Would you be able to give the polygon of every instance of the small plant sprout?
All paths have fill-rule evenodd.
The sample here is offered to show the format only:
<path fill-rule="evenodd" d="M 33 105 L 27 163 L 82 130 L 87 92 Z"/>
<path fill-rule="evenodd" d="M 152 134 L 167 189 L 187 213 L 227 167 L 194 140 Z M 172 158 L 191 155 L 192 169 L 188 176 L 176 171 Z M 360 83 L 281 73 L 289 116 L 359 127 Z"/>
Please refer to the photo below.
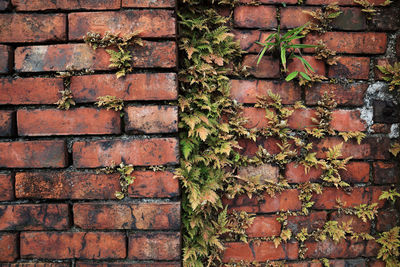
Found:
<path fill-rule="evenodd" d="M 61 98 L 54 104 L 58 105 L 57 109 L 62 109 L 67 110 L 72 106 L 76 104 L 74 100 L 73 101 L 73 96 L 71 90 L 67 89 L 63 90 L 58 92 L 61 94 Z"/>
<path fill-rule="evenodd" d="M 378 65 L 376 66 L 383 75 L 384 73 L 383 80 L 390 83 L 389 84 L 389 90 L 392 91 L 396 89 L 396 87 L 399 93 L 400 91 L 400 62 L 395 62 L 393 66 L 389 64 L 387 65 Z"/>
<path fill-rule="evenodd" d="M 124 103 L 122 99 L 118 98 L 115 96 L 105 95 L 107 96 L 101 96 L 97 98 L 98 100 L 95 104 L 99 107 L 104 107 L 108 110 L 113 109 L 116 111 L 120 111 L 123 109 L 124 105 Z"/>
<path fill-rule="evenodd" d="M 315 72 L 312 66 L 302 57 L 300 49 L 305 48 L 313 48 L 317 45 L 301 44 L 294 43 L 294 41 L 306 37 L 300 33 L 305 29 L 308 23 L 304 25 L 288 31 L 285 34 L 281 34 L 279 26 L 276 32 L 268 36 L 263 43 L 261 42 L 255 42 L 258 44 L 263 46 L 263 48 L 260 52 L 258 56 L 257 65 L 260 63 L 262 58 L 266 52 L 272 52 L 273 55 L 279 55 L 284 72 L 287 72 L 287 61 L 296 58 L 300 61 L 304 68 L 304 71 L 294 71 L 288 74 L 285 80 L 288 81 L 292 80 L 299 75 L 306 80 L 311 81 L 310 74 Z"/>

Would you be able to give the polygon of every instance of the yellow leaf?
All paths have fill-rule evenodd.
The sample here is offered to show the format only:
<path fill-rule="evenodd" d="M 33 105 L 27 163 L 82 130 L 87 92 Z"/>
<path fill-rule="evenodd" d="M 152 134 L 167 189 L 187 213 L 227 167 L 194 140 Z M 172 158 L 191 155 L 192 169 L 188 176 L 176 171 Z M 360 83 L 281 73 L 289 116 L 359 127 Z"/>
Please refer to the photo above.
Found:
<path fill-rule="evenodd" d="M 392 143 L 391 149 L 390 147 L 389 152 L 393 154 L 396 157 L 400 152 L 400 143 L 396 142 L 393 145 Z"/>
<path fill-rule="evenodd" d="M 199 136 L 202 141 L 205 141 L 209 133 L 209 130 L 202 126 L 200 126 L 200 127 L 196 129 L 196 132 L 198 136 Z"/>

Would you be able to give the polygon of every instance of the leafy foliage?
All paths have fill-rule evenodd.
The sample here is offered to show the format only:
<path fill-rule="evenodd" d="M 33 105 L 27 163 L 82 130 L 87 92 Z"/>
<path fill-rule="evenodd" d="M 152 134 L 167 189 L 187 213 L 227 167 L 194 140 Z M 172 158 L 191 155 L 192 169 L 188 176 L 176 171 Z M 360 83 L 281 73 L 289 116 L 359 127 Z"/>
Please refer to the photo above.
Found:
<path fill-rule="evenodd" d="M 303 26 L 290 30 L 283 34 L 281 32 L 278 26 L 277 32 L 271 34 L 266 38 L 264 42 L 255 42 L 260 45 L 265 47 L 260 51 L 257 62 L 257 66 L 260 63 L 262 58 L 266 52 L 271 52 L 274 54 L 279 54 L 282 66 L 283 66 L 283 71 L 287 73 L 287 61 L 295 58 L 300 61 L 304 68 L 304 72 L 300 71 L 294 71 L 288 74 L 285 81 L 289 81 L 299 76 L 306 80 L 311 81 L 310 74 L 315 72 L 312 66 L 302 57 L 300 49 L 303 48 L 311 48 L 316 47 L 315 45 L 303 44 L 296 43 L 293 41 L 306 37 L 300 33 L 305 29 L 308 24 L 303 25 Z"/>
<path fill-rule="evenodd" d="M 113 109 L 116 111 L 120 111 L 123 109 L 124 105 L 124 104 L 123 100 L 118 98 L 115 96 L 105 95 L 107 96 L 101 96 L 97 98 L 98 100 L 95 104 L 99 107 L 104 107 L 108 110 Z"/>
<path fill-rule="evenodd" d="M 325 7 L 324 8 L 313 11 L 304 10 L 303 12 L 309 15 L 312 19 L 311 24 L 310 22 L 304 30 L 302 34 L 306 34 L 311 31 L 315 31 L 320 33 L 324 33 L 329 30 L 330 30 L 331 26 L 330 26 L 332 21 L 343 13 L 340 11 L 340 7 L 334 2 Z"/>
<path fill-rule="evenodd" d="M 358 131 L 354 131 L 356 132 L 340 132 L 339 134 L 344 140 L 346 142 L 350 139 L 355 138 L 358 144 L 361 144 L 361 142 L 366 136 L 366 134 Z"/>
<path fill-rule="evenodd" d="M 387 191 L 383 191 L 381 195 L 379 196 L 379 200 L 390 200 L 393 204 L 396 200 L 396 198 L 400 198 L 400 193 L 395 189 L 390 189 Z"/>
<path fill-rule="evenodd" d="M 383 79 L 388 82 L 389 82 L 389 90 L 394 91 L 397 87 L 397 91 L 400 92 L 400 62 L 395 62 L 393 66 L 389 64 L 387 65 L 383 65 L 381 66 L 377 65 L 377 68 L 384 74 Z"/>
<path fill-rule="evenodd" d="M 321 40 L 318 41 L 318 45 L 315 49 L 315 54 L 316 52 L 315 58 L 320 60 L 324 60 L 328 65 L 337 65 L 337 61 L 339 58 L 340 57 L 336 56 L 336 51 L 335 51 L 328 49 L 326 44 Z"/>
<path fill-rule="evenodd" d="M 141 33 L 137 31 L 121 37 L 117 34 L 113 34 L 107 31 L 103 37 L 98 33 L 88 32 L 84 38 L 84 41 L 88 44 L 95 50 L 98 48 L 114 48 L 112 49 L 106 49 L 106 51 L 110 56 L 110 63 L 109 67 L 114 68 L 118 70 L 116 74 L 117 78 L 123 77 L 128 73 L 132 71 L 132 67 L 131 63 L 132 59 L 132 54 L 128 47 L 135 45 L 143 46 L 143 41 L 137 36 Z"/>
<path fill-rule="evenodd" d="M 113 173 L 119 173 L 120 175 L 120 179 L 121 191 L 117 191 L 114 195 L 120 200 L 124 198 L 128 195 L 128 187 L 132 184 L 134 183 L 135 177 L 131 175 L 134 170 L 133 165 L 129 164 L 130 165 L 127 165 L 122 162 L 118 166 L 114 163 L 110 166 L 104 168 L 99 171 L 101 171 L 108 174 Z"/>
<path fill-rule="evenodd" d="M 381 259 L 385 261 L 386 265 L 386 266 L 391 267 L 399 266 L 400 264 L 399 258 L 400 254 L 399 250 L 400 246 L 400 237 L 399 235 L 400 227 L 395 227 L 390 230 L 386 232 L 384 232 L 380 234 L 380 238 L 375 241 L 381 245 L 381 247 L 378 253 L 378 259 Z"/>
<path fill-rule="evenodd" d="M 67 89 L 63 90 L 58 92 L 61 94 L 61 98 L 54 104 L 58 105 L 57 109 L 62 109 L 67 110 L 72 106 L 76 104 L 73 98 L 73 95 L 71 90 Z"/>
<path fill-rule="evenodd" d="M 390 149 L 389 150 L 390 153 L 396 157 L 400 152 L 400 143 L 398 142 L 396 142 L 392 144 Z"/>

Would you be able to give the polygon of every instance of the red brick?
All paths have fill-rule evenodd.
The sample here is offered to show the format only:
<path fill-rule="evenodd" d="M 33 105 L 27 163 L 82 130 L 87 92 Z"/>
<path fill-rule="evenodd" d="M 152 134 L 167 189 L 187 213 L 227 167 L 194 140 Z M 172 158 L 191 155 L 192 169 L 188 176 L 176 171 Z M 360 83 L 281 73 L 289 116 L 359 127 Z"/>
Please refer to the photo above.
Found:
<path fill-rule="evenodd" d="M 58 101 L 60 96 L 59 91 L 63 90 L 64 87 L 62 78 L 18 78 L 14 79 L 10 78 L 0 78 L 0 104 L 11 104 L 15 105 L 28 104 L 52 104 Z"/>
<path fill-rule="evenodd" d="M 368 263 L 368 267 L 385 267 L 386 265 L 386 263 L 382 261 L 376 260 L 372 260 L 374 259 L 370 260 L 369 265 Z"/>
<path fill-rule="evenodd" d="M 313 201 L 315 201 L 314 209 L 335 209 L 337 205 L 336 199 L 340 199 L 344 203 L 343 207 L 352 207 L 357 206 L 361 204 L 367 204 L 378 203 L 381 208 L 385 201 L 379 200 L 379 196 L 385 188 L 379 187 L 360 187 L 352 188 L 352 191 L 348 193 L 338 188 L 329 187 L 325 187 L 322 194 L 316 195 L 313 196 Z"/>
<path fill-rule="evenodd" d="M 323 172 L 322 169 L 313 167 L 311 167 L 307 174 L 305 171 L 305 167 L 301 164 L 293 162 L 287 164 L 285 170 L 285 176 L 288 182 L 291 183 L 298 183 L 313 182 L 318 181 Z"/>
<path fill-rule="evenodd" d="M 376 258 L 381 247 L 375 240 L 369 240 L 367 242 L 364 255 L 368 257 L 374 257 Z"/>
<path fill-rule="evenodd" d="M 12 136 L 14 131 L 14 111 L 12 111 L 0 110 L 0 136 L 9 137 L 7 136 Z"/>
<path fill-rule="evenodd" d="M 249 129 L 254 129 L 252 128 L 259 129 L 259 130 L 264 128 L 268 126 L 268 122 L 269 120 L 265 117 L 266 113 L 264 109 L 251 107 L 244 107 L 243 110 L 242 117 L 246 118 L 247 120 L 246 124 L 244 126 Z"/>
<path fill-rule="evenodd" d="M 246 230 L 247 235 L 250 237 L 265 237 L 276 236 L 280 235 L 281 231 L 281 223 L 280 223 L 276 220 L 278 216 L 274 215 L 257 215 L 254 220 L 250 227 Z"/>
<path fill-rule="evenodd" d="M 393 163 L 387 163 L 379 161 L 373 163 L 373 171 L 374 183 L 377 184 L 394 184 L 399 182 L 400 176 L 400 172 L 398 167 Z"/>
<path fill-rule="evenodd" d="M 246 139 L 239 139 L 239 144 L 242 148 L 240 151 L 241 154 L 248 156 L 255 156 L 256 152 L 259 150 L 259 146 L 260 146 L 266 149 L 268 153 L 273 154 L 277 154 L 281 152 L 281 148 L 277 144 L 282 145 L 282 143 L 280 140 L 273 137 L 269 137 L 267 138 L 258 138 L 257 137 L 256 142 Z M 290 140 L 289 143 L 291 143 Z"/>
<path fill-rule="evenodd" d="M 243 65 L 248 66 L 248 71 L 249 69 L 250 74 L 257 78 L 279 78 L 280 76 L 280 71 L 279 60 L 275 59 L 270 56 L 264 56 L 258 65 L 256 64 L 258 59 L 258 55 L 244 55 Z"/>
<path fill-rule="evenodd" d="M 69 226 L 68 204 L 19 204 L 17 205 L 0 205 L 0 230 L 60 230 L 67 229 Z"/>
<path fill-rule="evenodd" d="M 3 60 L 0 60 L 0 73 L 6 73 L 10 72 L 11 68 L 12 60 L 12 50 L 10 46 L 0 45 L 0 58 Z M 0 4 L 1 6 L 1 2 Z"/>
<path fill-rule="evenodd" d="M 270 212 L 275 212 L 283 210 L 291 210 L 293 211 L 301 209 L 301 203 L 298 198 L 299 192 L 295 189 L 288 189 L 277 195 L 272 197 L 265 193 L 262 201 L 258 201 L 255 197 L 251 198 L 251 199 L 246 196 L 242 195 L 231 200 L 224 200 L 224 203 L 229 205 L 230 210 L 237 210 L 249 212 L 261 212 L 265 213 Z"/>
<path fill-rule="evenodd" d="M 367 261 L 366 259 L 358 258 L 359 259 L 355 259 L 337 260 L 329 260 L 329 262 L 330 266 L 341 267 L 351 266 L 354 267 L 363 267 L 367 266 Z"/>
<path fill-rule="evenodd" d="M 400 21 L 400 19 L 398 15 L 400 10 L 400 6 L 397 4 L 396 6 L 393 1 L 393 5 L 390 5 L 389 8 L 376 8 L 377 12 L 372 18 L 370 21 L 370 30 L 377 31 L 395 31 L 399 29 Z"/>
<path fill-rule="evenodd" d="M 173 100 L 177 99 L 177 78 L 175 73 L 136 73 L 127 75 L 122 79 L 117 79 L 115 74 L 105 74 L 78 76 L 71 77 L 71 83 L 70 88 L 77 103 L 96 102 L 98 97 L 108 95 L 115 96 L 126 101 L 137 100 Z"/>
<path fill-rule="evenodd" d="M 86 10 L 92 10 L 115 9 L 119 9 L 121 5 L 119 0 L 55 0 L 57 1 L 51 0 L 12 0 L 13 5 L 17 11 L 32 11 L 55 10 L 77 10 L 81 9 Z"/>
<path fill-rule="evenodd" d="M 293 4 L 297 4 L 297 0 L 259 0 L 258 2 L 263 4 L 267 4 L 278 3 L 278 4 L 283 3 Z M 244 3 L 248 4 L 251 3 L 255 3 L 251 0 L 239 0 L 240 3 Z"/>
<path fill-rule="evenodd" d="M 62 71 L 70 67 L 76 69 L 109 70 L 109 56 L 104 49 L 98 49 L 94 50 L 85 44 L 59 44 L 57 45 L 20 47 L 15 50 L 15 70 L 22 72 Z M 176 43 L 170 41 L 160 42 L 144 41 L 142 47 L 134 47 L 132 66 L 136 68 L 171 68 L 176 66 L 177 58 L 176 54 L 177 50 Z"/>
<path fill-rule="evenodd" d="M 79 172 L 29 172 L 25 173 L 17 173 L 15 177 L 16 198 L 51 199 L 115 199 L 115 191 L 120 191 L 119 179 L 119 175 L 115 174 L 106 175 L 104 174 L 95 174 Z"/>
<path fill-rule="evenodd" d="M 333 20 L 332 25 L 334 29 L 342 30 L 355 31 L 366 30 L 367 28 L 367 21 L 366 17 L 361 10 L 361 8 L 351 8 L 345 7 L 347 8 L 341 8 L 340 10 L 342 13 L 337 18 Z"/>
<path fill-rule="evenodd" d="M 0 153 L 0 167 L 17 168 L 41 168 L 50 167 L 59 168 L 67 166 L 66 146 L 64 141 L 58 140 L 51 141 L 24 141 L 4 142 L 0 142 L 0 151 L 7 151 L 7 153 Z"/>
<path fill-rule="evenodd" d="M 282 8 L 281 11 L 281 18 L 280 22 L 282 28 L 287 29 L 299 27 L 305 24 L 310 21 L 312 21 L 312 17 L 308 14 L 302 11 L 313 11 L 317 9 L 315 8 L 305 7 L 289 6 L 291 7 Z"/>
<path fill-rule="evenodd" d="M 92 168 L 111 165 L 114 162 L 123 162 L 130 164 L 143 166 L 168 164 L 173 163 L 178 163 L 178 141 L 174 138 L 152 138 L 150 139 L 120 140 L 116 139 L 110 140 L 103 140 L 75 142 L 73 148 L 74 165 L 79 168 L 85 167 Z"/>
<path fill-rule="evenodd" d="M 181 252 L 180 239 L 180 233 L 149 233 L 134 233 L 129 235 L 129 239 L 128 258 L 136 260 L 179 260 Z"/>
<path fill-rule="evenodd" d="M 294 234 L 301 232 L 303 228 L 306 228 L 309 233 L 318 229 L 322 228 L 327 220 L 327 212 L 323 211 L 313 211 L 307 216 L 288 216 L 288 227 L 292 232 Z"/>
<path fill-rule="evenodd" d="M 306 258 L 354 258 L 363 255 L 365 247 L 365 241 L 345 240 L 341 240 L 338 244 L 333 241 L 328 239 L 324 241 L 315 242 L 313 241 L 308 241 L 305 243 L 308 250 L 305 255 Z"/>
<path fill-rule="evenodd" d="M 317 74 L 325 76 L 326 75 L 326 71 L 325 64 L 323 61 L 315 59 L 315 57 L 311 56 L 303 56 L 303 60 L 304 58 L 314 69 L 316 74 Z M 294 71 L 300 71 L 305 72 L 305 69 L 302 63 L 299 59 L 295 58 L 289 62 L 287 67 L 288 67 L 288 74 Z"/>
<path fill-rule="evenodd" d="M 15 178 L 16 198 L 22 198 L 45 199 L 115 199 L 115 192 L 120 191 L 119 178 L 119 174 L 95 174 L 80 172 L 30 172 L 28 173 L 17 173 Z M 134 198 L 153 197 L 175 197 L 179 195 L 179 185 L 177 180 L 173 178 L 173 174 L 170 172 L 134 171 L 133 176 L 136 177 L 133 186 L 129 187 L 129 195 Z"/>
<path fill-rule="evenodd" d="M 346 166 L 346 170 L 340 170 L 339 172 L 343 180 L 353 183 L 366 183 L 369 181 L 370 171 L 370 167 L 369 163 L 365 162 L 361 162 L 351 161 Z"/>
<path fill-rule="evenodd" d="M 394 58 L 377 58 L 374 65 L 374 71 L 375 77 L 373 77 L 377 80 L 383 80 L 384 75 L 385 76 L 377 67 L 378 66 L 386 66 L 391 65 L 392 67 L 397 60 Z"/>
<path fill-rule="evenodd" d="M 318 260 L 315 260 L 311 261 L 300 262 L 292 263 L 287 263 L 283 266 L 288 267 L 322 267 L 322 265 L 320 261 Z"/>
<path fill-rule="evenodd" d="M 265 40 L 272 32 L 264 32 L 257 30 L 233 30 L 232 32 L 235 36 L 235 40 L 239 41 L 241 49 L 247 52 L 252 53 L 258 53 L 263 47 L 260 45 L 255 43 L 256 41 L 260 42 L 264 42 Z"/>
<path fill-rule="evenodd" d="M 390 147 L 390 141 L 386 138 L 376 138 L 370 137 L 363 140 L 359 146 L 354 139 L 347 141 L 349 142 L 344 142 L 342 138 L 336 137 L 330 137 L 319 140 L 315 140 L 313 152 L 317 152 L 317 157 L 321 158 L 325 158 L 326 156 L 325 152 L 330 148 L 339 144 L 343 142 L 342 151 L 343 155 L 339 158 L 344 158 L 351 157 L 354 159 L 389 159 L 390 157 L 388 150 Z"/>
<path fill-rule="evenodd" d="M 305 88 L 306 105 L 316 105 L 321 98 L 325 92 L 333 92 L 335 101 L 340 105 L 347 106 L 362 106 L 364 103 L 364 99 L 365 93 L 369 84 L 363 83 L 338 84 L 325 83 L 316 83 L 310 88 Z"/>
<path fill-rule="evenodd" d="M 125 233 L 119 232 L 22 232 L 20 238 L 20 253 L 22 258 L 62 259 L 69 259 L 73 258 L 86 259 L 121 259 L 126 257 L 126 246 Z"/>
<path fill-rule="evenodd" d="M 4 42 L 8 43 L 31 42 L 41 42 L 53 40 L 66 40 L 66 15 L 62 14 L 3 14 L 0 18 L 0 39 Z M 15 25 L 15 27 L 10 27 L 10 25 Z"/>
<path fill-rule="evenodd" d="M 331 0 L 308 0 L 307 3 L 309 5 L 327 5 L 332 3 L 334 2 Z M 338 1 L 333 1 L 340 5 L 351 5 L 360 6 L 357 4 L 353 2 L 355 1 L 351 0 L 336 0 Z M 381 4 L 385 2 L 385 0 L 369 0 L 369 3 L 371 3 L 375 5 L 377 5 Z"/>
<path fill-rule="evenodd" d="M 376 230 L 380 232 L 383 232 L 388 231 L 399 224 L 400 220 L 400 215 L 398 210 L 394 209 L 390 209 L 388 210 L 383 210 L 379 211 L 376 217 Z"/>
<path fill-rule="evenodd" d="M 389 134 L 391 131 L 391 125 L 382 123 L 374 123 L 374 124 L 370 126 L 372 133 L 378 133 Z"/>
<path fill-rule="evenodd" d="M 261 5 L 259 6 L 239 6 L 235 8 L 234 13 L 234 22 L 237 27 L 250 28 L 254 28 L 271 29 L 277 27 L 276 8 L 272 6 L 265 6 Z"/>
<path fill-rule="evenodd" d="M 226 249 L 223 255 L 223 262 L 236 261 L 265 261 L 270 260 L 293 259 L 297 259 L 298 255 L 298 243 L 289 243 L 280 245 L 276 248 L 272 241 L 264 241 L 259 244 L 249 244 L 236 242 L 226 243 Z"/>
<path fill-rule="evenodd" d="M 357 233 L 370 233 L 371 227 L 371 221 L 369 221 L 363 222 L 362 219 L 361 219 L 354 215 L 339 214 L 339 213 L 335 211 L 330 216 L 330 220 L 337 221 L 338 221 L 341 226 L 343 223 L 347 223 L 346 224 L 351 222 L 350 226 L 351 226 L 353 231 Z"/>
<path fill-rule="evenodd" d="M 69 27 L 69 40 L 81 40 L 85 36 L 87 32 L 96 32 L 102 35 L 108 32 L 121 34 L 121 36 L 134 32 L 140 31 L 140 37 L 174 37 L 176 26 L 174 11 L 164 10 L 123 10 L 125 11 L 105 12 L 86 12 L 72 13 L 68 15 Z"/>
<path fill-rule="evenodd" d="M 17 114 L 18 128 L 18 134 L 21 136 L 37 136 L 60 135 L 80 135 L 113 134 L 119 134 L 121 131 L 121 123 L 120 114 L 114 110 L 110 110 L 90 108 L 81 108 L 67 110 L 51 109 L 18 110 Z"/>
<path fill-rule="evenodd" d="M 331 124 L 332 128 L 338 131 L 365 131 L 366 129 L 366 125 L 365 121 L 360 118 L 360 111 L 358 110 L 335 110 L 332 114 L 332 120 L 330 124 Z"/>
<path fill-rule="evenodd" d="M 181 263 L 179 262 L 157 262 L 137 263 L 132 263 L 128 262 L 124 263 L 120 262 L 116 263 L 115 262 L 97 263 L 77 262 L 76 265 L 78 267 L 149 267 L 150 263 L 151 265 L 150 266 L 161 267 L 181 267 Z"/>
<path fill-rule="evenodd" d="M 300 109 L 294 110 L 293 114 L 288 118 L 288 124 L 290 128 L 295 129 L 303 130 L 306 128 L 315 128 L 316 124 L 311 119 L 316 117 L 315 110 L 306 108 L 307 109 Z"/>
<path fill-rule="evenodd" d="M 12 175 L 9 173 L 0 173 L 0 201 L 9 201 L 14 200 L 14 183 Z"/>
<path fill-rule="evenodd" d="M 264 183 L 269 182 L 276 183 L 278 182 L 279 174 L 279 167 L 267 163 L 265 164 L 261 164 L 257 166 L 243 166 L 238 169 L 237 174 L 239 176 L 246 179 L 247 178 L 253 177 L 257 176 L 260 182 L 260 183 Z"/>
<path fill-rule="evenodd" d="M 116 204 L 108 203 L 82 203 L 74 204 L 73 210 L 74 216 L 74 224 L 79 227 L 85 229 L 126 229 L 149 230 L 180 230 L 180 204 L 177 202 L 163 202 L 161 203 Z"/>
<path fill-rule="evenodd" d="M 17 238 L 18 240 L 17 234 L 7 233 L 0 233 L 0 247 L 2 248 L 0 251 L 0 261 L 9 262 L 11 262 L 18 258 L 17 243 Z"/>
<path fill-rule="evenodd" d="M 268 95 L 268 90 L 275 94 L 280 94 L 282 99 L 282 104 L 293 104 L 301 99 L 301 91 L 293 83 L 277 81 L 253 80 L 231 80 L 231 97 L 241 103 L 257 103 L 257 96 L 264 96 Z"/>
<path fill-rule="evenodd" d="M 19 262 L 21 263 L 16 263 L 0 264 L 1 267 L 70 267 L 70 263 L 52 263 L 34 262 Z"/>
<path fill-rule="evenodd" d="M 147 105 L 145 106 L 130 106 L 125 108 L 125 131 L 131 133 L 137 133 L 135 134 L 143 133 L 147 134 L 156 133 L 173 133 L 178 131 L 178 108 L 173 106 L 163 106 L 157 105 L 151 106 Z"/>
<path fill-rule="evenodd" d="M 387 44 L 387 37 L 386 33 L 368 32 L 328 32 L 322 35 L 308 35 L 305 39 L 305 43 L 310 44 L 317 44 L 319 40 L 323 40 L 326 44 L 328 48 L 333 50 L 339 53 L 360 54 L 381 54 L 385 53 Z M 307 49 L 307 51 L 311 52 L 315 49 Z"/>
<path fill-rule="evenodd" d="M 170 8 L 175 7 L 175 0 L 159 0 L 155 1 L 149 0 L 122 0 L 122 7 L 139 8 Z"/>
<path fill-rule="evenodd" d="M 153 171 L 134 171 L 133 174 L 136 178 L 133 185 L 129 187 L 128 191 L 131 198 L 152 198 L 156 197 L 160 198 L 167 197 L 175 197 L 180 194 L 179 189 L 179 184 L 178 180 L 173 178 L 174 174 L 172 172 L 166 171 L 155 172 Z"/>

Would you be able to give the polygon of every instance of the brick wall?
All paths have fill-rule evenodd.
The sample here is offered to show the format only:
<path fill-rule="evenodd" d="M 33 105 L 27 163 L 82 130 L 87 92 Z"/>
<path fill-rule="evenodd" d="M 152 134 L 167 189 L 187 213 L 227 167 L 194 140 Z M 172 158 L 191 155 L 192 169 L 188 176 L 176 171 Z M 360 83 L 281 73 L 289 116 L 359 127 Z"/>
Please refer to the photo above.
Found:
<path fill-rule="evenodd" d="M 179 153 L 177 137 L 177 58 L 175 1 L 101 0 L 64 0 L 50 1 L 0 0 L 0 266 L 107 266 L 176 266 L 180 266 L 180 219 L 179 184 L 173 177 L 174 166 L 178 163 Z M 140 29 L 144 44 L 133 52 L 133 72 L 122 79 L 117 79 L 114 71 L 109 68 L 109 56 L 104 49 L 93 50 L 82 40 L 87 32 L 119 32 L 123 35 Z M 120 191 L 119 174 L 96 173 L 101 167 L 110 166 L 112 162 L 134 164 L 135 186 L 131 187 L 125 200 L 116 200 L 115 192 Z M 66 89 L 66 78 L 60 78 L 56 72 L 70 70 L 90 69 L 95 72 L 89 75 L 72 75 L 69 86 L 77 105 L 68 110 L 59 110 L 55 104 L 60 97 L 59 91 Z M 96 108 L 97 97 L 111 95 L 125 100 L 124 117 L 117 111 Z M 158 165 L 166 167 L 153 171 L 150 167 Z"/>
<path fill-rule="evenodd" d="M 180 266 L 180 218 L 179 185 L 172 175 L 179 158 L 176 98 L 178 94 L 177 74 L 176 13 L 174 0 L 79 0 L 10 0 L 0 0 L 0 266 Z M 335 83 L 323 82 L 306 89 L 283 81 L 278 60 L 266 55 L 257 68 L 255 62 L 260 47 L 253 42 L 263 40 L 267 34 L 279 25 L 284 29 L 300 26 L 310 19 L 301 11 L 313 10 L 331 2 L 326 0 L 308 0 L 300 7 L 295 0 L 262 0 L 260 6 L 248 5 L 251 0 L 241 0 L 234 12 L 234 33 L 245 52 L 244 63 L 250 66 L 251 77 L 232 80 L 232 97 L 245 104 L 244 114 L 249 118 L 248 128 L 265 126 L 264 113 L 254 108 L 257 95 L 263 95 L 269 90 L 282 95 L 284 105 L 303 100 L 308 109 L 296 112 L 289 123 L 292 128 L 301 129 L 309 120 L 322 93 L 328 90 L 335 92 L 338 107 L 333 113 L 332 127 L 339 131 L 361 131 L 369 135 L 359 146 L 353 141 L 344 144 L 343 157 L 353 157 L 342 177 L 354 188 L 350 195 L 340 189 L 326 188 L 323 195 L 313 197 L 315 204 L 309 216 L 288 217 L 288 226 L 296 235 L 304 226 L 311 230 L 321 227 L 328 220 L 354 220 L 353 227 L 374 234 L 388 229 L 399 222 L 399 214 L 388 203 L 380 202 L 379 216 L 371 223 L 364 223 L 352 216 L 337 215 L 334 201 L 339 197 L 350 206 L 378 201 L 379 194 L 390 185 L 399 182 L 399 169 L 388 153 L 392 125 L 399 122 L 398 116 L 388 116 L 395 108 L 392 100 L 381 96 L 386 89 L 374 64 L 400 59 L 398 4 L 378 9 L 378 14 L 370 21 L 351 0 L 339 0 L 343 14 L 334 21 L 332 30 L 322 35 L 309 35 L 303 42 L 312 43 L 322 39 L 341 56 L 337 65 L 331 66 L 312 58 L 312 51 L 307 51 L 305 56 L 320 74 L 339 82 Z M 269 241 L 263 241 L 257 246 L 233 242 L 227 244 L 224 260 L 246 260 L 250 261 L 289 260 L 291 266 L 321 266 L 318 262 L 311 263 L 311 259 L 330 258 L 333 266 L 382 266 L 373 260 L 376 255 L 376 243 L 361 241 L 307 243 L 306 261 L 299 260 L 299 244 L 293 240 L 277 248 Z M 267 196 L 261 203 L 242 196 L 230 202 L 231 208 L 256 213 L 254 224 L 248 231 L 250 238 L 278 236 L 282 227 L 276 220 L 276 212 L 283 210 L 297 211 L 301 208 L 296 185 L 318 179 L 321 173 L 314 169 L 306 175 L 303 168 L 290 162 L 282 173 L 293 187 L 274 198 Z M 119 80 L 109 66 L 109 55 L 102 49 L 93 50 L 82 40 L 88 31 L 128 33 L 139 29 L 145 45 L 132 49 L 134 72 Z M 134 164 L 136 179 L 125 201 L 117 200 L 114 193 L 120 189 L 118 174 L 96 173 L 101 168 L 113 163 Z M 72 76 L 69 85 L 77 104 L 68 111 L 57 109 L 55 103 L 66 86 L 66 78 L 60 78 L 56 72 L 70 70 L 92 69 L 94 74 Z M 97 97 L 106 95 L 117 96 L 125 101 L 124 115 L 121 119 L 119 112 L 96 108 Z M 277 151 L 276 140 L 269 138 L 241 142 L 245 155 L 254 155 L 259 144 L 273 153 Z M 322 151 L 342 141 L 338 136 L 319 140 L 314 149 L 319 157 L 324 157 Z M 292 70 L 300 67 L 295 61 L 288 66 Z M 164 168 L 151 168 L 160 165 Z"/>

